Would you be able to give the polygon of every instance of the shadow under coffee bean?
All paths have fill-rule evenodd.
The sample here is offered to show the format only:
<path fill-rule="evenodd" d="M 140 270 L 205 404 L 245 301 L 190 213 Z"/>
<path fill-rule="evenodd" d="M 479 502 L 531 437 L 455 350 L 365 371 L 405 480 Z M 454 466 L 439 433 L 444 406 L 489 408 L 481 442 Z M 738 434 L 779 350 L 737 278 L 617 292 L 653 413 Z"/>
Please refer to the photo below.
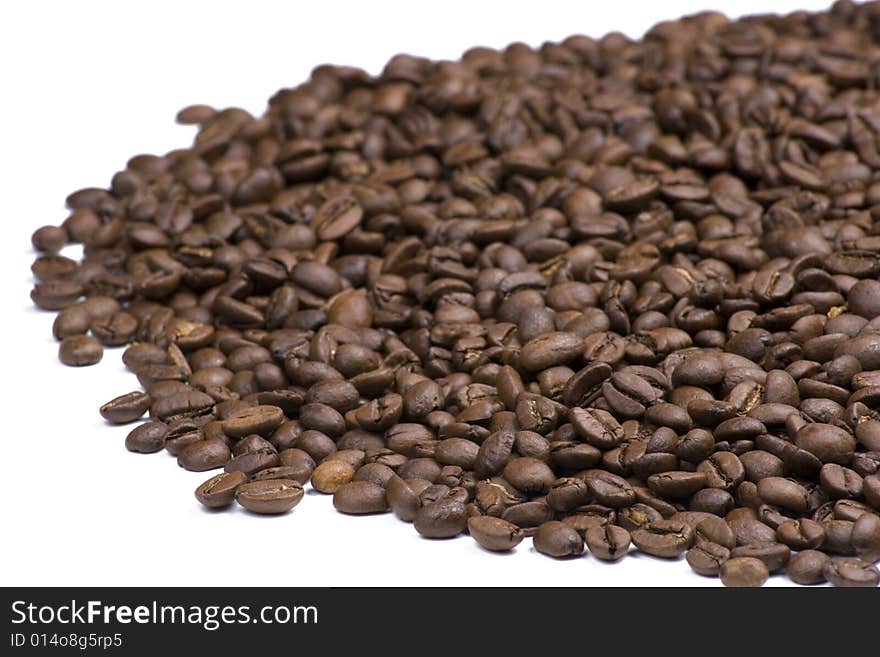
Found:
<path fill-rule="evenodd" d="M 733 586 L 760 586 L 775 572 L 804 585 L 877 586 L 880 543 L 880 135 L 879 3 L 838 2 L 827 12 L 729 19 L 711 12 L 655 26 L 639 41 L 616 33 L 597 39 L 577 35 L 559 43 L 471 49 L 453 63 L 399 55 L 377 77 L 353 67 L 319 66 L 305 84 L 276 92 L 263 116 L 195 104 L 179 112 L 178 121 L 199 128 L 193 146 L 161 155 L 137 155 L 103 187 L 70 193 L 66 221 L 34 231 L 33 302 L 58 314 L 53 326 L 63 364 L 85 367 L 101 361 L 104 347 L 127 345 L 122 359 L 142 387 L 105 403 L 100 414 L 115 425 L 150 418 L 133 429 L 124 443 L 131 452 L 168 451 L 188 470 L 213 472 L 194 495 L 211 510 L 238 505 L 255 514 L 287 514 L 311 491 L 332 495 L 335 509 L 349 515 L 392 512 L 429 540 L 469 534 L 487 551 L 507 553 L 530 537 L 536 552 L 560 559 L 619 561 L 632 549 L 663 559 L 685 558 L 695 572 Z M 84 245 L 79 262 L 58 254 L 70 242 Z"/>

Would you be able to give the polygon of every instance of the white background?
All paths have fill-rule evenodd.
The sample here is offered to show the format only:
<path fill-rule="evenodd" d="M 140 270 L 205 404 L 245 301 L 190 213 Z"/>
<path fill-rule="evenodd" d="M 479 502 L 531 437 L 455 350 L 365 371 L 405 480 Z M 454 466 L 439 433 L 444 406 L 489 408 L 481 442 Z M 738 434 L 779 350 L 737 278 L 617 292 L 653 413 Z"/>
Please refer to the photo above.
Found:
<path fill-rule="evenodd" d="M 138 385 L 121 365 L 120 350 L 108 350 L 100 366 L 68 369 L 58 362 L 51 327 L 54 314 L 34 310 L 30 301 L 30 233 L 40 225 L 60 223 L 65 218 L 64 197 L 83 186 L 104 186 L 132 154 L 159 153 L 191 143 L 192 130 L 173 124 L 174 113 L 186 104 L 238 105 L 258 115 L 274 90 L 303 81 L 314 66 L 326 62 L 357 65 L 375 74 L 398 51 L 450 60 L 472 45 L 502 47 L 515 40 L 535 45 L 580 32 L 596 37 L 616 29 L 636 38 L 657 21 L 706 8 L 706 1 L 650 2 L 475 1 L 411 2 L 153 2 L 3 2 L 0 6 L 0 150 L 2 306 L 0 353 L 1 501 L 0 514 L 0 584 L 5 585 L 495 585 L 719 585 L 693 574 L 684 561 L 669 563 L 634 555 L 613 566 L 590 557 L 558 562 L 534 553 L 527 539 L 511 556 L 488 555 L 470 538 L 430 542 L 390 515 L 352 518 L 334 512 L 330 498 L 311 493 L 289 515 L 266 519 L 241 512 L 209 513 L 194 500 L 193 490 L 208 475 L 185 472 L 168 454 L 138 455 L 126 452 L 122 441 L 131 427 L 108 427 L 96 412 L 99 404 Z M 823 1 L 714 1 L 714 7 L 732 16 L 757 11 L 823 8 Z M 767 585 L 785 584 L 775 576 Z"/>

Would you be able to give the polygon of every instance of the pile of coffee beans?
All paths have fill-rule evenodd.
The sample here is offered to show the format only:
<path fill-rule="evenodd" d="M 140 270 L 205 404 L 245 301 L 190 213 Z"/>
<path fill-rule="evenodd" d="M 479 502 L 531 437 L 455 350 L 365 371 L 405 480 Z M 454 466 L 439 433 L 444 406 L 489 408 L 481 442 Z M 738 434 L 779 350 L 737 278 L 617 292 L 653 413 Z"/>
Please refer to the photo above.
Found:
<path fill-rule="evenodd" d="M 880 4 L 841 2 L 827 12 L 729 19 L 714 12 L 656 25 L 638 42 L 615 32 L 600 39 L 579 36 L 533 48 L 518 42 L 501 51 L 475 47 L 453 62 L 398 55 L 376 77 L 352 67 L 319 66 L 305 84 L 275 93 L 264 116 L 200 105 L 181 110 L 178 121 L 199 126 L 193 146 L 161 155 L 137 155 L 104 188 L 81 189 L 68 196 L 69 218 L 33 233 L 36 306 L 58 312 L 53 328 L 62 362 L 79 367 L 100 362 L 105 347 L 127 346 L 122 358 L 142 387 L 100 407 L 110 424 L 151 418 L 133 429 L 124 443 L 131 452 L 169 451 L 188 471 L 222 470 L 197 488 L 197 500 L 212 509 L 237 504 L 253 513 L 280 514 L 298 505 L 309 482 L 345 514 L 394 513 L 428 539 L 468 534 L 488 551 L 506 551 L 529 537 L 536 551 L 555 558 L 622 559 L 632 548 L 667 560 L 684 556 L 694 571 L 732 586 L 758 586 L 781 571 L 797 583 L 877 586 L 880 534 Z M 85 247 L 80 261 L 58 254 L 70 242 Z"/>

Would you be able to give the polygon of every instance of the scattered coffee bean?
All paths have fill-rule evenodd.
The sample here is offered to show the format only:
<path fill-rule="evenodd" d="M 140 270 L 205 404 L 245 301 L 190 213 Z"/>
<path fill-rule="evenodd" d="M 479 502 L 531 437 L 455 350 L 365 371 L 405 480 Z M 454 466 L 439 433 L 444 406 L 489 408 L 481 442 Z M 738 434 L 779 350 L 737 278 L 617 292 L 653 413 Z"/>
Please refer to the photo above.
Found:
<path fill-rule="evenodd" d="M 584 550 L 584 540 L 571 526 L 559 521 L 548 521 L 538 527 L 533 537 L 533 544 L 536 551 L 551 557 L 562 558 L 580 556 Z"/>
<path fill-rule="evenodd" d="M 769 576 L 768 570 L 764 562 L 756 558 L 743 556 L 729 558 L 720 566 L 720 577 L 723 584 L 729 587 L 759 587 L 764 585 Z"/>
<path fill-rule="evenodd" d="M 502 519 L 490 516 L 476 516 L 468 519 L 467 524 L 468 532 L 477 542 L 482 547 L 491 551 L 508 551 L 513 549 L 522 541 L 525 536 L 524 532 L 516 526 Z"/>
<path fill-rule="evenodd" d="M 255 481 L 239 484 L 235 490 L 234 495 L 235 500 L 243 507 L 249 511 L 260 514 L 280 514 L 289 511 L 301 501 L 304 495 L 304 491 L 301 485 L 294 481 L 287 479 L 269 480 Z"/>
<path fill-rule="evenodd" d="M 59 358 L 62 363 L 69 366 L 89 366 L 100 362 L 103 356 L 103 348 L 99 342 L 94 338 L 90 336 L 80 335 L 70 335 L 72 336 L 64 337 L 59 347 Z"/>
<path fill-rule="evenodd" d="M 195 496 L 206 507 L 215 509 L 230 506 L 235 499 L 235 492 L 240 485 L 246 482 L 247 478 L 243 473 L 237 472 L 228 473 L 224 472 L 208 479 L 196 489 Z"/>

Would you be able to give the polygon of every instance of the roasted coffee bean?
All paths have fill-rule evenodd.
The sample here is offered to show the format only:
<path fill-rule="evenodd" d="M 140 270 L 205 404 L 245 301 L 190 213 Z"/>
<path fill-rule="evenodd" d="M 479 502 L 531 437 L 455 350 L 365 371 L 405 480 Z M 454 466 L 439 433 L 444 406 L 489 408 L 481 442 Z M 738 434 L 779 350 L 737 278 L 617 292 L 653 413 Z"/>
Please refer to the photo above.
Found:
<path fill-rule="evenodd" d="M 877 587 L 880 582 L 880 572 L 877 567 L 860 559 L 831 559 L 823 566 L 823 575 L 834 587 Z"/>
<path fill-rule="evenodd" d="M 539 526 L 533 537 L 533 544 L 536 551 L 554 558 L 563 558 L 579 556 L 584 552 L 584 540 L 573 528 L 560 521 L 548 521 Z"/>
<path fill-rule="evenodd" d="M 388 505 L 397 517 L 406 522 L 412 522 L 421 507 L 421 501 L 417 492 L 412 486 L 412 479 L 406 480 L 397 475 L 393 475 L 385 484 L 386 498 Z"/>
<path fill-rule="evenodd" d="M 777 506 L 795 513 L 805 514 L 809 507 L 809 494 L 805 488 L 794 481 L 780 477 L 767 477 L 757 482 L 757 488 L 758 494 L 765 503 Z"/>
<path fill-rule="evenodd" d="M 701 472 L 670 471 L 649 476 L 647 482 L 651 491 L 663 498 L 677 499 L 690 497 L 706 485 L 706 475 Z"/>
<path fill-rule="evenodd" d="M 575 333 L 561 332 L 551 332 L 533 339 L 526 343 L 522 348 L 520 355 L 520 366 L 529 372 L 544 370 L 554 366 L 567 363 L 577 358 L 584 352 L 584 340 Z"/>
<path fill-rule="evenodd" d="M 152 398 L 146 393 L 139 391 L 134 391 L 123 395 L 122 395 L 106 403 L 100 407 L 100 413 L 103 418 L 114 424 L 123 424 L 133 422 L 145 414 L 150 408 L 153 402 Z"/>
<path fill-rule="evenodd" d="M 96 364 L 103 358 L 103 348 L 99 342 L 94 338 L 90 336 L 80 335 L 70 335 L 72 336 L 64 337 L 59 347 L 59 360 L 66 365 L 71 366 L 87 366 Z"/>
<path fill-rule="evenodd" d="M 770 575 L 764 562 L 756 558 L 745 556 L 728 558 L 720 567 L 720 577 L 723 584 L 729 587 L 762 587 Z"/>
<path fill-rule="evenodd" d="M 777 527 L 776 534 L 778 540 L 794 550 L 811 550 L 819 548 L 825 540 L 825 531 L 821 523 L 816 522 L 808 518 L 803 518 L 784 522 Z"/>
<path fill-rule="evenodd" d="M 225 441 L 217 438 L 212 438 L 195 442 L 182 448 L 178 454 L 178 464 L 185 469 L 198 472 L 205 471 L 221 467 L 230 459 L 231 453 L 229 448 Z"/>
<path fill-rule="evenodd" d="M 516 526 L 502 519 L 490 516 L 476 516 L 468 519 L 467 524 L 468 532 L 480 546 L 488 550 L 502 552 L 512 550 L 522 541 L 525 536 L 524 532 Z"/>
<path fill-rule="evenodd" d="M 356 469 L 352 464 L 340 459 L 336 455 L 324 461 L 312 472 L 311 481 L 313 488 L 322 493 L 329 494 L 333 494 L 337 492 L 341 486 L 353 480 L 356 473 Z"/>
<path fill-rule="evenodd" d="M 240 472 L 224 473 L 212 477 L 200 485 L 195 492 L 196 498 L 205 506 L 213 509 L 229 507 L 235 499 L 235 493 L 238 487 L 247 481 L 247 476 Z"/>
<path fill-rule="evenodd" d="M 223 466 L 225 473 L 198 495 L 209 506 L 229 505 L 233 495 L 255 511 L 282 511 L 299 500 L 307 480 L 345 513 L 379 513 L 389 508 L 427 537 L 450 537 L 469 530 L 487 549 L 506 550 L 533 534 L 536 550 L 559 556 L 583 552 L 582 538 L 598 558 L 616 560 L 632 541 L 645 552 L 673 558 L 686 550 L 693 570 L 736 584 L 755 584 L 782 566 L 791 547 L 793 580 L 846 582 L 872 579 L 860 565 L 820 563 L 810 551 L 875 559 L 880 493 L 880 181 L 880 134 L 875 114 L 877 16 L 873 5 L 843 2 L 823 13 L 724 20 L 709 12 L 662 24 L 640 39 L 573 37 L 559 43 L 470 51 L 455 63 L 396 56 L 378 76 L 342 67 L 319 66 L 305 84 L 276 93 L 262 116 L 194 104 L 177 117 L 199 129 L 192 147 L 132 158 L 104 189 L 92 186 L 70 194 L 67 220 L 34 231 L 33 303 L 58 313 L 52 327 L 62 363 L 94 365 L 106 346 L 127 345 L 122 359 L 145 390 L 115 399 L 100 410 L 111 423 L 133 422 L 149 410 L 151 420 L 128 433 L 126 448 L 144 453 L 165 449 L 189 470 Z M 59 253 L 68 243 L 84 244 L 78 260 Z"/>
<path fill-rule="evenodd" d="M 125 442 L 126 449 L 133 452 L 146 453 L 151 453 L 159 451 L 164 447 L 165 439 L 169 430 L 167 425 L 161 422 L 155 421 L 151 421 L 142 424 L 134 428 L 127 436 Z"/>
<path fill-rule="evenodd" d="M 542 461 L 529 457 L 522 457 L 511 460 L 505 467 L 503 473 L 505 479 L 518 490 L 528 493 L 544 493 L 548 492 L 556 479 L 550 467 Z"/>
<path fill-rule="evenodd" d="M 234 493 L 235 501 L 250 512 L 261 514 L 278 514 L 288 512 L 303 499 L 304 491 L 301 485 L 294 481 L 287 479 L 273 480 L 269 479 L 238 484 Z"/>
<path fill-rule="evenodd" d="M 872 563 L 880 560 L 880 517 L 872 513 L 864 513 L 854 522 L 851 535 L 851 543 L 857 555 L 863 560 Z"/>
<path fill-rule="evenodd" d="M 630 533 L 626 529 L 610 524 L 598 525 L 587 528 L 584 534 L 585 542 L 591 554 L 597 558 L 606 561 L 615 561 L 623 557 L 629 550 L 631 539 Z"/>
<path fill-rule="evenodd" d="M 788 562 L 791 555 L 791 551 L 789 547 L 781 543 L 771 542 L 767 543 L 756 543 L 735 547 L 731 550 L 730 557 L 752 557 L 761 560 L 771 574 L 784 569 Z"/>
<path fill-rule="evenodd" d="M 384 488 L 375 483 L 368 481 L 350 481 L 339 486 L 334 493 L 333 502 L 334 507 L 340 512 L 354 515 L 382 513 L 389 509 Z"/>
<path fill-rule="evenodd" d="M 694 532 L 688 524 L 680 520 L 668 520 L 664 519 L 650 523 L 647 527 L 637 529 L 632 532 L 632 541 L 639 550 L 653 556 L 667 558 L 677 558 L 689 548 L 694 540 Z"/>
<path fill-rule="evenodd" d="M 280 426 L 284 419 L 284 415 L 280 408 L 273 406 L 254 406 L 240 409 L 223 420 L 223 432 L 231 438 L 238 438 L 250 434 L 256 434 L 267 436 Z"/>
<path fill-rule="evenodd" d="M 629 506 L 636 502 L 636 493 L 632 486 L 623 478 L 612 473 L 598 470 L 590 470 L 584 476 L 586 483 L 594 497 L 599 503 L 612 508 L 619 508 Z"/>
<path fill-rule="evenodd" d="M 698 523 L 695 529 L 695 539 L 697 543 L 704 542 L 713 543 L 732 550 L 736 545 L 736 538 L 730 527 L 723 519 L 719 518 L 710 517 L 702 520 Z"/>
<path fill-rule="evenodd" d="M 719 575 L 723 564 L 730 558 L 731 553 L 728 548 L 710 541 L 701 541 L 687 551 L 685 556 L 686 560 L 694 572 L 704 576 L 715 577 Z"/>
<path fill-rule="evenodd" d="M 419 534 L 427 538 L 440 539 L 453 537 L 463 532 L 467 525 L 467 513 L 465 503 L 452 495 L 444 495 L 438 499 L 422 506 L 418 511 L 414 519 L 414 527 Z"/>
<path fill-rule="evenodd" d="M 807 549 L 796 553 L 791 557 L 786 568 L 786 574 L 794 583 L 806 585 L 820 584 L 826 581 L 825 567 L 832 560 L 829 556 L 822 552 L 812 549 Z"/>

